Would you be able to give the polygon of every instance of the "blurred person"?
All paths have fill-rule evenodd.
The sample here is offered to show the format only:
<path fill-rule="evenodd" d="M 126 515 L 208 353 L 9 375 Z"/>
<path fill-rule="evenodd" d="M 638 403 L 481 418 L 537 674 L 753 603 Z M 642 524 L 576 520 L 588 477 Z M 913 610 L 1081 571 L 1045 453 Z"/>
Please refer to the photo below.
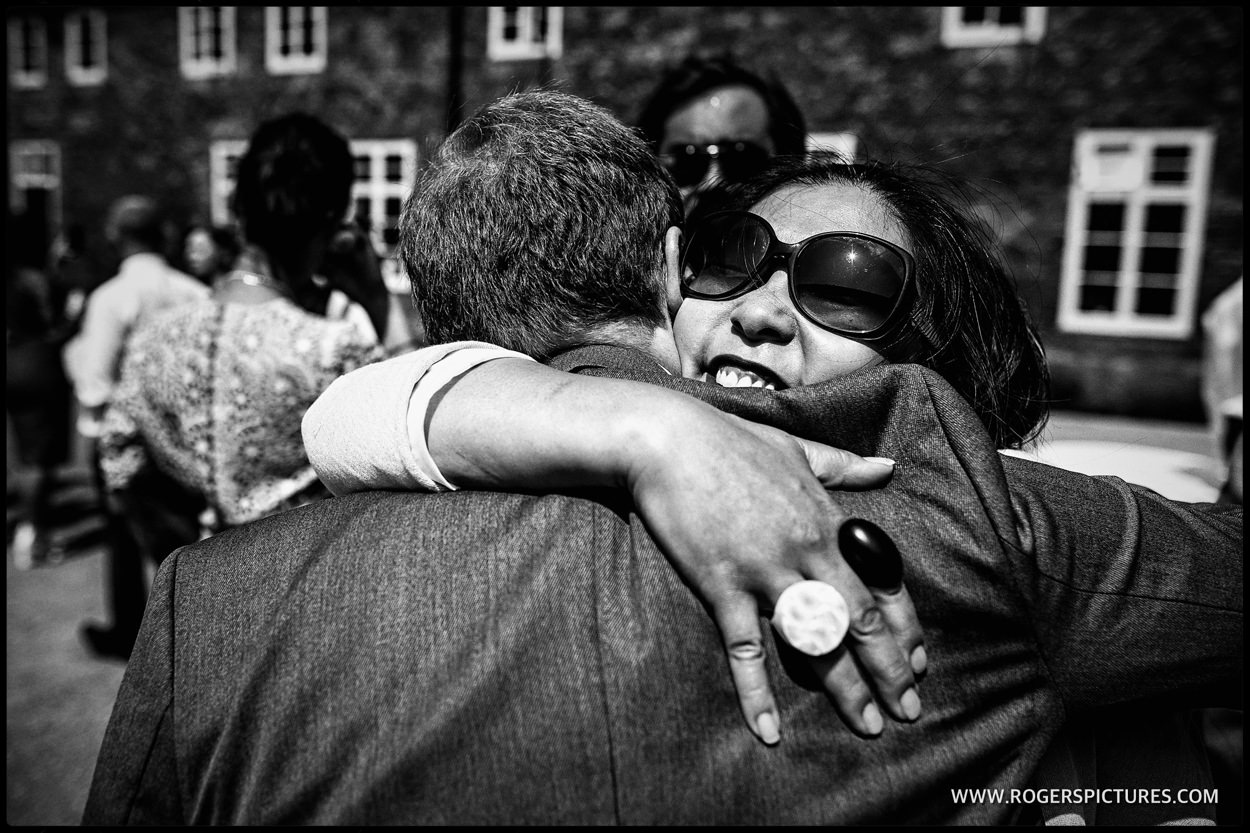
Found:
<path fill-rule="evenodd" d="M 1203 397 L 1217 457 L 1221 462 L 1223 483 L 1219 500 L 1240 505 L 1243 501 L 1244 448 L 1242 439 L 1244 366 L 1244 323 L 1243 314 L 1244 282 L 1241 276 L 1234 283 L 1219 294 L 1202 315 L 1204 343 L 1202 373 Z"/>
<path fill-rule="evenodd" d="M 1203 339 L 1202 390 L 1216 458 L 1220 463 L 1221 489 L 1217 501 L 1238 506 L 1244 505 L 1244 445 L 1243 422 L 1244 372 L 1244 279 L 1240 275 L 1235 282 L 1219 294 L 1202 315 Z M 1218 823 L 1238 826 L 1243 820 L 1244 786 L 1244 712 L 1239 709 L 1205 709 L 1200 716 L 1216 784 L 1222 797 Z"/>
<path fill-rule="evenodd" d="M 165 219 L 156 201 L 141 195 L 126 195 L 112 203 L 105 220 L 105 237 L 120 261 L 117 273 L 89 293 L 78 332 L 65 346 L 63 360 L 78 403 L 77 431 L 90 442 L 99 494 L 106 520 L 109 550 L 106 593 L 112 621 L 109 625 L 86 623 L 81 632 L 89 648 L 97 655 L 125 659 L 137 633 L 146 597 L 143 557 L 133 531 L 144 519 L 123 517 L 119 505 L 109 501 L 100 473 L 98 440 L 101 423 L 117 386 L 119 370 L 135 329 L 161 311 L 205 298 L 210 290 L 196 279 L 170 266 L 162 254 L 166 246 Z"/>
<path fill-rule="evenodd" d="M 188 273 L 192 275 L 210 287 L 229 273 L 240 250 L 238 239 L 232 230 L 224 227 L 205 224 L 191 225 L 184 235 L 181 256 Z"/>
<path fill-rule="evenodd" d="M 680 379 L 665 304 L 678 278 L 675 248 L 680 196 L 644 146 L 600 109 L 549 94 L 511 98 L 487 108 L 448 140 L 404 212 L 405 258 L 436 339 L 482 325 L 584 377 L 554 372 L 526 359 L 497 359 L 453 378 L 425 423 L 412 376 L 386 380 L 384 362 L 347 375 L 365 413 L 389 423 L 384 433 L 348 431 L 364 447 L 409 464 L 427 427 L 433 452 L 450 424 L 502 442 L 490 458 L 447 463 L 451 479 L 482 490 L 436 495 L 357 493 L 269 518 L 181 550 L 168 560 L 101 750 L 84 820 L 89 823 L 708 823 L 1002 822 L 1013 808 L 954 798 L 952 788 L 1021 785 L 1064 711 L 1095 700 L 1228 690 L 1237 675 L 1241 588 L 1223 582 L 1168 588 L 1166 595 L 1192 588 L 1200 638 L 1162 614 L 1171 605 L 1134 592 L 1155 573 L 1113 570 L 1123 593 L 1071 593 L 1067 582 L 1103 581 L 1101 563 L 1077 576 L 1046 513 L 1017 520 L 995 447 L 979 417 L 934 371 L 905 364 L 886 365 L 787 390 L 730 389 Z M 830 678 L 849 650 L 811 668 L 760 633 L 754 594 L 775 602 L 779 589 L 807 574 L 853 590 L 829 531 L 849 510 L 889 516 L 907 547 L 907 586 L 924 585 L 928 613 L 939 621 L 941 657 L 924 678 L 925 714 L 886 730 L 829 708 Z M 806 471 L 784 439 L 663 387 L 689 392 L 732 410 L 805 431 L 837 431 L 850 447 L 904 449 L 914 457 L 881 491 L 840 492 L 836 504 L 789 490 Z M 788 727 L 786 739 L 740 732 L 739 688 L 768 665 Z M 1097 517 L 1086 543 L 1105 560 L 1121 553 L 1113 520 L 1157 526 L 1178 521 L 1142 495 L 1141 512 Z M 600 457 L 611 474 L 577 480 L 578 424 L 633 453 Z M 501 394 L 500 409 L 462 411 L 464 387 Z M 574 493 L 541 496 L 497 491 L 509 481 L 540 491 L 550 476 Z M 1115 487 L 1083 482 L 1083 496 L 1114 505 Z M 526 424 L 555 434 L 527 448 Z M 724 553 L 748 557 L 740 571 L 722 566 Z M 799 527 L 806 542 L 774 537 Z"/>
<path fill-rule="evenodd" d="M 231 270 L 216 281 L 210 297 L 157 316 L 134 335 L 101 439 L 101 462 L 109 492 L 125 500 L 134 483 L 156 470 L 169 476 L 204 501 L 201 534 L 206 536 L 327 495 L 307 461 L 299 434 L 304 410 L 336 376 L 384 356 L 379 340 L 389 299 L 370 248 L 361 243 L 359 230 L 343 223 L 352 184 L 352 159 L 346 139 L 312 115 L 296 113 L 261 123 L 240 160 L 232 208 L 240 225 L 243 247 Z M 327 298 L 337 288 L 378 318 L 333 320 L 325 316 Z M 159 561 L 174 547 L 149 548 Z"/>
<path fill-rule="evenodd" d="M 62 287 L 65 294 L 64 314 L 72 336 L 78 330 L 85 307 L 86 298 L 93 286 L 88 263 L 84 255 L 86 250 L 85 231 L 82 225 L 74 223 L 56 235 L 51 246 L 50 268 L 58 286 Z"/>
<path fill-rule="evenodd" d="M 806 149 L 806 125 L 800 109 L 780 81 L 758 75 L 725 56 L 705 58 L 692 55 L 666 72 L 642 109 L 637 121 L 640 130 L 679 185 L 688 216 L 711 186 L 721 182 L 738 182 L 758 172 L 769 158 L 778 155 L 802 155 Z"/>
<path fill-rule="evenodd" d="M 6 279 L 6 416 L 13 430 L 18 467 L 16 475 L 20 514 L 12 534 L 12 556 L 18 570 L 55 562 L 64 557 L 63 545 L 53 540 L 52 496 L 57 486 L 57 468 L 68 460 L 72 392 L 60 360 L 60 352 L 69 334 L 69 324 L 64 315 L 65 300 L 63 288 L 55 284 L 46 266 L 47 254 L 29 216 L 8 214 L 5 239 Z"/>

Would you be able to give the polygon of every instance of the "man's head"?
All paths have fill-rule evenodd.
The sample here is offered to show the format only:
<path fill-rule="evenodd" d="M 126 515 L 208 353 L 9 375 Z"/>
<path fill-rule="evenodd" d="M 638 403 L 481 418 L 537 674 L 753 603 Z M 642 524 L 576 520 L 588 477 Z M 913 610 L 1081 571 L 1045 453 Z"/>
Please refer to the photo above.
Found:
<path fill-rule="evenodd" d="M 165 241 L 163 220 L 156 202 L 147 197 L 138 195 L 126 195 L 113 202 L 106 219 L 105 228 L 106 239 L 124 256 L 137 252 L 161 252 Z"/>
<path fill-rule="evenodd" d="M 807 141 L 804 118 L 790 94 L 778 81 L 755 74 L 726 57 L 704 58 L 691 56 L 665 73 L 637 119 L 645 138 L 673 174 L 688 203 L 688 213 L 699 201 L 699 194 L 717 181 L 740 182 L 758 172 L 772 155 L 803 155 Z"/>
<path fill-rule="evenodd" d="M 468 339 L 489 341 L 540 358 L 589 340 L 621 341 L 628 330 L 667 328 L 664 251 L 668 229 L 680 225 L 682 208 L 678 190 L 643 140 L 604 109 L 581 98 L 546 90 L 509 95 L 483 108 L 447 138 L 416 185 L 401 217 L 401 251 L 431 343 Z"/>

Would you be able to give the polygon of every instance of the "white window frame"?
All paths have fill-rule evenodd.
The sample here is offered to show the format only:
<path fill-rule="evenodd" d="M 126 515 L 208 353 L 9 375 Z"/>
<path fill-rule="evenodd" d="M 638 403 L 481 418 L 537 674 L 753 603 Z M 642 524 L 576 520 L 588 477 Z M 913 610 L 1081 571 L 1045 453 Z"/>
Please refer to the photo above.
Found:
<path fill-rule="evenodd" d="M 815 132 L 807 135 L 806 144 L 808 151 L 833 151 L 839 153 L 849 162 L 855 162 L 857 155 L 859 138 L 856 134 L 844 132 Z"/>
<path fill-rule="evenodd" d="M 210 214 L 214 225 L 227 226 L 232 225 L 233 217 L 230 206 L 235 180 L 233 167 L 246 150 L 247 140 L 216 140 L 210 144 Z"/>
<path fill-rule="evenodd" d="M 369 161 L 369 176 L 355 178 L 352 187 L 352 202 L 348 212 L 353 215 L 358 199 L 369 200 L 369 219 L 373 234 L 375 248 L 385 255 L 382 265 L 382 277 L 388 288 L 394 294 L 405 294 L 409 288 L 408 279 L 397 257 L 397 247 L 384 243 L 384 233 L 387 226 L 386 203 L 387 199 L 398 199 L 401 209 L 411 191 L 417 168 L 417 147 L 414 141 L 406 139 L 379 140 L 357 139 L 350 142 L 353 157 L 367 157 Z M 399 179 L 392 181 L 386 177 L 387 156 L 398 156 L 400 161 Z"/>
<path fill-rule="evenodd" d="M 307 74 L 323 72 L 326 66 L 328 49 L 327 32 L 328 8 L 324 7 L 265 7 L 266 32 L 265 43 L 265 59 L 267 71 L 272 74 Z M 281 22 L 281 12 L 283 8 L 309 14 L 312 18 L 312 29 L 313 51 L 308 54 L 298 53 L 282 56 L 280 47 L 282 39 Z"/>
<path fill-rule="evenodd" d="M 346 217 L 354 216 L 358 199 L 369 199 L 369 218 L 374 234 L 375 248 L 386 256 L 382 266 L 382 276 L 392 293 L 401 294 L 408 292 L 407 278 L 395 255 L 394 247 L 384 244 L 383 237 L 386 226 L 386 199 L 398 199 L 401 207 L 411 191 L 417 170 L 418 150 L 416 142 L 409 139 L 352 139 L 349 143 L 354 165 L 356 157 L 368 157 L 368 176 L 354 178 Z M 247 149 L 246 140 L 218 140 L 210 145 L 210 207 L 213 224 L 230 226 L 235 220 L 230 209 L 230 200 L 235 183 L 231 170 L 231 159 L 239 159 Z M 390 155 L 399 157 L 399 178 L 395 180 L 386 179 L 387 159 Z"/>
<path fill-rule="evenodd" d="M 1000 24 L 988 14 L 986 20 L 978 24 L 965 24 L 962 14 L 965 7 L 943 7 L 940 34 L 942 44 L 949 48 L 971 48 L 1005 46 L 1023 43 L 1036 44 L 1041 40 L 1045 30 L 1047 7 L 1023 7 L 1023 24 Z M 1004 7 L 985 7 L 987 11 L 999 9 Z"/>
<path fill-rule="evenodd" d="M 9 144 L 10 193 L 10 208 L 16 212 L 25 210 L 24 192 L 29 189 L 40 189 L 50 192 L 49 206 L 52 217 L 48 218 L 53 228 L 59 227 L 61 218 L 62 174 L 61 149 L 59 143 L 51 140 L 35 139 L 31 140 L 15 140 Z M 24 161 L 32 157 L 41 157 L 47 163 L 33 168 Z"/>
<path fill-rule="evenodd" d="M 488 23 L 487 56 L 493 61 L 556 59 L 562 56 L 562 27 L 563 7 L 492 7 L 488 7 Z M 507 19 L 506 9 L 515 9 L 517 35 L 515 39 L 504 38 Z M 547 15 L 547 29 L 543 41 L 536 40 L 538 12 L 545 8 Z"/>
<path fill-rule="evenodd" d="M 1069 191 L 1058 313 L 1059 330 L 1075 333 L 1167 339 L 1188 339 L 1194 330 L 1214 142 L 1213 130 L 1200 129 L 1092 129 L 1079 132 L 1074 145 L 1073 176 Z M 1183 206 L 1185 219 L 1179 242 L 1180 254 L 1172 315 L 1162 316 L 1137 314 L 1133 308 L 1142 277 L 1139 271 L 1141 249 L 1148 243 L 1144 227 L 1147 206 L 1165 204 Z M 1124 230 L 1118 244 L 1122 251 L 1115 284 L 1115 302 L 1111 311 L 1079 309 L 1083 280 L 1082 259 L 1090 235 L 1087 226 L 1090 203 L 1108 200 L 1124 204 Z M 1184 145 L 1190 148 L 1187 182 L 1181 183 L 1152 183 L 1150 169 L 1156 146 L 1167 146 Z M 1113 156 L 1103 152 L 1110 147 L 1124 148 L 1122 152 Z"/>
<path fill-rule="evenodd" d="M 185 78 L 195 80 L 233 74 L 237 68 L 237 44 L 236 9 L 232 6 L 179 6 L 180 69 Z M 221 55 L 217 57 L 208 54 L 209 29 L 214 11 L 219 13 L 218 23 L 221 29 Z"/>
<path fill-rule="evenodd" d="M 103 11 L 96 9 L 83 9 L 67 12 L 64 21 L 64 56 L 66 77 L 71 84 L 79 86 L 90 86 L 102 84 L 108 77 L 108 49 L 107 18 Z M 82 52 L 84 23 L 96 33 L 97 64 L 93 66 L 84 66 Z"/>
<path fill-rule="evenodd" d="M 48 75 L 48 41 L 45 21 L 42 17 L 33 15 L 21 15 L 8 18 L 9 82 L 14 88 L 27 89 L 43 88 L 46 84 Z M 32 53 L 34 69 L 27 71 L 22 65 L 21 59 L 27 48 Z M 28 42 L 23 42 L 22 27 L 23 23 L 28 23 L 30 27 L 30 38 Z"/>

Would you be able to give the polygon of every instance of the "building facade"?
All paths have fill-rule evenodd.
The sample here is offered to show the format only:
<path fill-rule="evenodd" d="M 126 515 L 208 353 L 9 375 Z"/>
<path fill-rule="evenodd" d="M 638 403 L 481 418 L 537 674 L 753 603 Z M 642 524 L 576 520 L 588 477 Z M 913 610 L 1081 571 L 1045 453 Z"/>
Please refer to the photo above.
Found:
<path fill-rule="evenodd" d="M 1242 12 L 1240 7 L 137 7 L 8 6 L 9 59 L 6 135 L 10 207 L 42 217 L 46 233 L 80 236 L 94 275 L 107 278 L 111 265 L 99 231 L 105 209 L 120 193 L 145 192 L 161 200 L 175 226 L 206 218 L 226 222 L 233 163 L 259 121 L 294 109 L 315 113 L 349 137 L 357 157 L 356 206 L 391 247 L 400 206 L 421 163 L 463 115 L 510 91 L 547 83 L 599 102 L 632 123 L 664 66 L 692 52 L 728 52 L 744 64 L 779 77 L 795 97 L 816 140 L 855 150 L 857 157 L 929 162 L 971 182 L 978 211 L 1002 242 L 1052 361 L 1055 407 L 1200 421 L 1201 312 L 1242 270 Z M 405 292 L 404 278 L 393 264 L 387 272 L 395 292 Z"/>

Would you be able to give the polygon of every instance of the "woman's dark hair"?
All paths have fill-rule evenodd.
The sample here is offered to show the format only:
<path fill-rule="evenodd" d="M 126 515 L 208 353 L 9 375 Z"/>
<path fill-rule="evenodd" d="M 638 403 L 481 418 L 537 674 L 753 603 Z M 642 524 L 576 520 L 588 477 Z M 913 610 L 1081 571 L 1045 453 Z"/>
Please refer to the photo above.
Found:
<path fill-rule="evenodd" d="M 239 253 L 241 247 L 237 234 L 233 229 L 224 226 L 210 225 L 204 226 L 213 242 L 223 254 L 223 260 L 228 267 Z"/>
<path fill-rule="evenodd" d="M 236 187 L 231 206 L 241 225 L 244 239 L 264 249 L 271 259 L 286 266 L 304 250 L 309 242 L 334 230 L 347 210 L 353 178 L 353 160 L 347 140 L 317 118 L 303 113 L 295 113 L 264 122 L 255 132 L 238 166 Z"/>
<path fill-rule="evenodd" d="M 666 73 L 649 98 L 638 119 L 638 126 L 654 152 L 659 152 L 664 135 L 665 121 L 681 106 L 712 89 L 728 85 L 743 85 L 759 93 L 767 107 L 769 115 L 769 132 L 777 154 L 802 154 L 806 146 L 806 129 L 804 119 L 796 103 L 778 80 L 762 77 L 745 69 L 726 56 L 707 58 L 690 56 Z"/>
<path fill-rule="evenodd" d="M 813 153 L 803 157 L 774 158 L 767 169 L 747 182 L 725 187 L 716 204 L 723 209 L 749 210 L 768 196 L 788 186 L 818 186 L 841 183 L 857 186 L 882 198 L 907 233 L 916 266 L 911 313 L 882 352 L 890 362 L 920 364 L 938 372 L 969 401 L 1000 448 L 1018 448 L 1039 434 L 1048 416 L 1049 373 L 1041 343 L 1015 283 L 981 222 L 972 216 L 967 186 L 930 166 L 876 161 L 853 164 L 834 153 Z M 689 228 L 696 229 L 699 217 L 690 217 Z"/>

